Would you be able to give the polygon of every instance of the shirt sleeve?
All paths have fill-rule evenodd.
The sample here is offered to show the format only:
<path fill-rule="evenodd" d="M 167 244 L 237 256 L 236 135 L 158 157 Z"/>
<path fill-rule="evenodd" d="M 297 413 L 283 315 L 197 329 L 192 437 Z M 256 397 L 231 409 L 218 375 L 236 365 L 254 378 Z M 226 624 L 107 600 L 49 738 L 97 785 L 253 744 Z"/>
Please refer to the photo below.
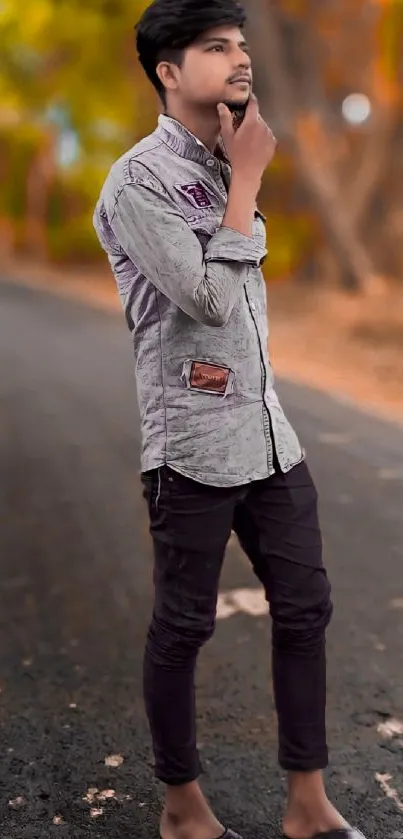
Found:
<path fill-rule="evenodd" d="M 249 266 L 258 267 L 266 254 L 266 250 L 251 238 L 231 229 L 222 227 L 213 235 L 204 252 L 199 240 L 174 202 L 160 187 L 141 183 L 132 183 L 124 186 L 119 195 L 109 222 L 118 243 L 140 272 L 163 294 L 188 315 L 197 321 L 212 326 L 222 326 L 227 322 L 246 280 Z"/>

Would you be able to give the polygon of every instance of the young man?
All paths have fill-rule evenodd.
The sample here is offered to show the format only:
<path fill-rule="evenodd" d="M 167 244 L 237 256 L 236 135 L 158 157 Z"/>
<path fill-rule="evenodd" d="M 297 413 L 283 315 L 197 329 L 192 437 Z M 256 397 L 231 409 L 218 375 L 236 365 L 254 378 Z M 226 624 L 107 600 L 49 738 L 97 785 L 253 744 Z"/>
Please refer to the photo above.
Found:
<path fill-rule="evenodd" d="M 237 0 L 154 0 L 136 26 L 139 60 L 164 104 L 157 129 L 112 165 L 93 218 L 99 239 L 110 260 L 133 339 L 137 385 L 142 427 L 142 471 L 155 551 L 155 603 L 145 651 L 144 690 L 155 755 L 156 775 L 166 786 L 166 799 L 160 825 L 161 839 L 236 839 L 237 835 L 220 824 L 209 807 L 197 781 L 200 769 L 196 746 L 194 674 L 198 650 L 213 634 L 219 578 L 226 545 L 233 529 L 265 589 L 273 622 L 272 668 L 279 725 L 279 763 L 288 772 L 289 798 L 282 828 L 289 839 L 310 839 L 319 835 L 358 838 L 327 799 L 321 774 L 328 760 L 325 727 L 325 631 L 331 615 L 330 588 L 322 561 L 316 492 L 298 440 L 282 410 L 273 387 L 273 373 L 268 356 L 266 298 L 261 266 L 266 254 L 264 221 L 255 204 L 263 173 L 275 153 L 276 139 L 261 117 L 252 91 L 251 61 L 243 33 L 245 14 Z"/>

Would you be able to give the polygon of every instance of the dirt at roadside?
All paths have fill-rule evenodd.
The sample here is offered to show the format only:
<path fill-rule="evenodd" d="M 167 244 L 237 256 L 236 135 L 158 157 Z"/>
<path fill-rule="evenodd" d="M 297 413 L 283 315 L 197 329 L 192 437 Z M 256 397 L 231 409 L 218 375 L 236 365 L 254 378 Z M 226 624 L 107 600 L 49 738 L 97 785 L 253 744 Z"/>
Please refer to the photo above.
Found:
<path fill-rule="evenodd" d="M 346 397 L 370 409 L 403 422 L 403 295 L 395 289 L 371 298 L 356 297 L 337 291 L 301 287 L 291 283 L 268 287 L 271 332 L 270 345 L 274 368 L 277 373 L 297 379 L 302 382 Z"/>
<path fill-rule="evenodd" d="M 270 325 L 270 351 L 276 373 L 326 391 L 333 392 L 398 421 L 403 421 L 403 295 L 396 289 L 371 298 L 354 297 L 335 290 L 321 289 L 289 282 L 269 285 L 268 290 Z M 111 311 L 119 312 L 121 308 L 112 276 L 108 270 L 96 269 L 65 270 L 38 266 L 22 262 L 8 265 L 2 272 L 6 279 L 51 291 Z"/>

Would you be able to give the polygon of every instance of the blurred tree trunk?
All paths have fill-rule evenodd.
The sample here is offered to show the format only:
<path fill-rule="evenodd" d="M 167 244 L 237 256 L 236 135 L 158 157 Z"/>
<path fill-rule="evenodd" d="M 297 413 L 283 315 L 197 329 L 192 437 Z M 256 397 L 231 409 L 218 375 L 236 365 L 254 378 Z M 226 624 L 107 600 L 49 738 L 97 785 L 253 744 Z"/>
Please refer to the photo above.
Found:
<path fill-rule="evenodd" d="M 256 80 L 263 113 L 292 151 L 297 173 L 307 192 L 325 232 L 327 245 L 317 259 L 328 275 L 336 273 L 344 286 L 353 287 L 368 293 L 383 287 L 376 274 L 386 266 L 379 264 L 379 252 L 374 266 L 374 250 L 365 243 L 363 233 L 366 220 L 387 168 L 390 143 L 396 127 L 397 86 L 385 72 L 379 35 L 384 12 L 376 2 L 361 20 L 355 3 L 353 10 L 341 2 L 328 22 L 329 36 L 341 31 L 343 42 L 342 61 L 348 62 L 353 83 L 358 74 L 358 90 L 366 92 L 374 109 L 369 129 L 360 139 L 357 153 L 345 128 L 327 100 L 323 82 L 325 58 L 318 28 L 322 6 L 315 0 L 302 4 L 292 3 L 292 18 L 286 15 L 286 2 L 277 6 L 264 0 L 250 0 L 250 18 L 257 71 Z M 360 45 L 349 23 L 352 12 L 366 36 Z M 362 50 L 371 63 L 369 69 L 362 60 Z M 360 84 L 359 72 L 365 77 Z"/>
<path fill-rule="evenodd" d="M 7 260 L 12 256 L 14 248 L 14 229 L 12 221 L 7 214 L 5 204 L 8 202 L 2 200 L 5 194 L 6 188 L 7 173 L 10 168 L 10 157 L 8 144 L 4 138 L 0 136 L 0 195 L 1 199 L 0 206 L 0 251 L 3 262 Z"/>
<path fill-rule="evenodd" d="M 55 174 L 55 137 L 53 131 L 49 129 L 38 146 L 30 161 L 27 177 L 26 192 L 26 208 L 23 247 L 24 251 L 36 259 L 41 260 L 48 260 L 48 242 L 47 238 L 48 224 L 48 213 L 49 197 Z"/>

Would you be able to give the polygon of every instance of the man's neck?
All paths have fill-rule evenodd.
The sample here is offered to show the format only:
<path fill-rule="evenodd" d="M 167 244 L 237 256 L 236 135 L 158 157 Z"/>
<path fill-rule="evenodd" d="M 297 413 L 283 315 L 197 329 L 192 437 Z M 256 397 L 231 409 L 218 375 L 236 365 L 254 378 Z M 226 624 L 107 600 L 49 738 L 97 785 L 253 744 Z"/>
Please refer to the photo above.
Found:
<path fill-rule="evenodd" d="M 220 127 L 218 114 L 209 109 L 203 112 L 199 111 L 197 112 L 188 110 L 182 107 L 180 108 L 172 106 L 164 111 L 165 115 L 177 121 L 196 137 L 210 152 L 214 153 L 217 146 L 220 134 Z"/>

